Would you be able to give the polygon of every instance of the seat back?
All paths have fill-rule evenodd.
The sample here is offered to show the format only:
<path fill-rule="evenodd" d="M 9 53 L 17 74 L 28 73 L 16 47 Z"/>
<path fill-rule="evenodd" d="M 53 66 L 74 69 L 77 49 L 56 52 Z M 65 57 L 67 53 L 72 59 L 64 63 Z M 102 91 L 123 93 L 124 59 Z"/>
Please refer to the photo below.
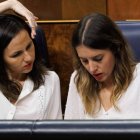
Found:
<path fill-rule="evenodd" d="M 134 54 L 135 59 L 138 61 L 140 61 L 140 21 L 116 21 L 116 22 L 123 34 L 126 39 L 130 45 L 131 48 Z"/>
<path fill-rule="evenodd" d="M 134 54 L 135 59 L 138 61 L 140 61 L 140 21 L 116 21 L 116 23 L 122 32 L 127 41 L 130 45 L 131 48 Z M 37 45 L 39 49 L 39 51 L 43 59 L 46 66 L 49 67 L 50 67 L 49 55 L 47 46 L 47 42 L 44 31 L 43 30 L 39 25 L 36 31 L 36 33 L 35 40 Z"/>

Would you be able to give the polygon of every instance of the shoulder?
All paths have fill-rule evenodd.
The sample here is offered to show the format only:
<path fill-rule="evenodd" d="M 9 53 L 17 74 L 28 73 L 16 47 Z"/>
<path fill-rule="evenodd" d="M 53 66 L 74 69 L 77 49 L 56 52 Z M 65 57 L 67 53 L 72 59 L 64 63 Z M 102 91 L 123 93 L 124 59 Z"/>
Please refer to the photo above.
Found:
<path fill-rule="evenodd" d="M 54 95 L 56 91 L 57 92 L 60 92 L 60 80 L 58 74 L 54 71 L 47 71 L 47 75 L 46 73 L 45 78 L 44 86 L 45 88 L 48 92 L 49 93 L 50 91 L 50 95 Z"/>
<path fill-rule="evenodd" d="M 140 63 L 138 63 L 137 65 L 136 63 L 135 69 L 133 73 L 133 78 L 130 85 L 132 85 L 129 87 L 134 86 L 132 87 L 139 86 L 140 78 Z"/>
<path fill-rule="evenodd" d="M 136 69 L 140 71 L 140 63 L 138 63 L 137 62 Z"/>
<path fill-rule="evenodd" d="M 73 74 L 72 72 L 70 79 L 73 80 L 75 77 L 77 73 L 76 69 L 74 72 L 73 70 Z"/>
<path fill-rule="evenodd" d="M 54 71 L 49 71 L 51 70 L 47 71 L 47 74 L 45 76 L 45 84 L 52 86 L 51 87 L 57 84 L 58 86 L 60 84 L 60 80 L 58 74 Z"/>
<path fill-rule="evenodd" d="M 73 90 L 76 90 L 77 93 L 77 88 L 75 82 L 75 78 L 77 73 L 76 69 L 71 75 L 70 79 L 69 88 Z"/>
<path fill-rule="evenodd" d="M 50 70 L 46 72 L 48 73 L 44 76 L 48 79 L 51 79 L 56 80 L 54 79 L 59 79 L 59 78 L 58 74 L 54 71 L 50 71 Z"/>
<path fill-rule="evenodd" d="M 134 77 L 137 76 L 135 77 L 140 76 L 140 63 L 138 63 L 135 68 L 134 73 Z"/>

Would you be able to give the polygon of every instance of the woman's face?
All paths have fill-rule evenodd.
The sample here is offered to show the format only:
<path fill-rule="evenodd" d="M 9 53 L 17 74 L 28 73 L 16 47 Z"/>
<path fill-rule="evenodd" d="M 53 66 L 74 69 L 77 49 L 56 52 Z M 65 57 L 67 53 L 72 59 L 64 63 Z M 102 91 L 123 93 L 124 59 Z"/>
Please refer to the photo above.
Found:
<path fill-rule="evenodd" d="M 105 83 L 111 80 L 112 80 L 112 74 L 115 64 L 115 59 L 113 53 L 109 50 L 93 49 L 87 47 L 83 45 L 79 45 L 76 49 L 77 52 L 79 57 L 82 64 L 89 73 L 99 82 L 104 82 L 102 83 L 106 82 Z"/>
<path fill-rule="evenodd" d="M 28 32 L 26 30 L 22 30 L 14 37 L 6 48 L 5 47 L 4 54 L 4 58 L 6 69 L 8 73 L 11 77 L 15 78 L 13 77 L 24 75 L 30 72 L 32 69 L 35 58 L 35 50 L 34 45 L 30 37 L 29 36 Z"/>

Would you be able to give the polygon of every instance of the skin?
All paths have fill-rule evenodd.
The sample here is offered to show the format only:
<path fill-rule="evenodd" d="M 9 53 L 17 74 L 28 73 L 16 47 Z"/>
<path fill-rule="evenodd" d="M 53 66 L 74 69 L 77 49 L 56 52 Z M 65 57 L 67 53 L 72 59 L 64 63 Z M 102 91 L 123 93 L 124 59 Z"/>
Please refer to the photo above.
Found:
<path fill-rule="evenodd" d="M 110 50 L 106 50 L 94 49 L 89 48 L 83 45 L 81 45 L 76 48 L 76 49 L 81 62 L 85 68 L 96 80 L 100 82 L 107 83 L 110 81 L 113 81 L 111 80 L 112 78 L 112 72 L 114 68 L 115 63 L 115 59 L 114 56 Z"/>
<path fill-rule="evenodd" d="M 15 80 L 22 84 L 25 79 L 26 79 L 27 75 L 32 69 L 35 58 L 35 50 L 34 45 L 32 41 L 27 32 L 28 31 L 22 30 L 12 39 L 9 45 L 5 48 L 4 53 L 4 58 L 6 69 L 10 78 L 13 80 Z"/>
<path fill-rule="evenodd" d="M 83 45 L 79 45 L 76 49 L 78 55 L 82 64 L 85 68 L 93 77 L 94 78 L 99 82 L 101 82 L 103 86 L 102 87 L 99 93 L 99 97 L 102 105 L 105 111 L 106 111 L 112 107 L 112 102 L 111 104 L 110 98 L 112 93 L 113 87 L 113 83 L 112 81 L 113 77 L 112 73 L 115 65 L 115 60 L 114 56 L 110 50 L 92 49 L 87 47 Z"/>

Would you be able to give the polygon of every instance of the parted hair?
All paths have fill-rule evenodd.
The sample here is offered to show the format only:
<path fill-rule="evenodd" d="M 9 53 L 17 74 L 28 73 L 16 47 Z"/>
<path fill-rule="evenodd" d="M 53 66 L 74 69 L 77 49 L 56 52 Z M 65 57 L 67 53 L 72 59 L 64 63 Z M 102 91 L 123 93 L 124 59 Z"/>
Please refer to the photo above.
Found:
<path fill-rule="evenodd" d="M 73 60 L 74 64 L 74 67 L 77 72 L 76 76 L 75 77 L 75 82 L 79 93 L 82 98 L 86 113 L 90 115 L 92 115 L 96 114 L 97 103 L 99 92 L 101 87 L 101 83 L 97 82 L 88 72 L 81 63 L 76 51 L 76 47 L 83 44 L 85 46 L 92 49 L 99 49 L 103 50 L 108 49 L 111 51 L 115 58 L 115 66 L 113 70 L 113 82 L 114 86 L 113 93 L 111 97 L 111 101 L 116 108 L 117 110 L 116 102 L 122 95 L 123 93 L 128 87 L 133 77 L 133 72 L 136 65 L 136 63 L 134 59 L 129 46 L 118 27 L 109 17 L 100 13 L 92 13 L 82 18 L 79 22 L 73 33 L 72 40 L 72 46 L 74 54 Z M 100 106 L 99 105 L 98 108 L 98 112 L 100 108 Z"/>

